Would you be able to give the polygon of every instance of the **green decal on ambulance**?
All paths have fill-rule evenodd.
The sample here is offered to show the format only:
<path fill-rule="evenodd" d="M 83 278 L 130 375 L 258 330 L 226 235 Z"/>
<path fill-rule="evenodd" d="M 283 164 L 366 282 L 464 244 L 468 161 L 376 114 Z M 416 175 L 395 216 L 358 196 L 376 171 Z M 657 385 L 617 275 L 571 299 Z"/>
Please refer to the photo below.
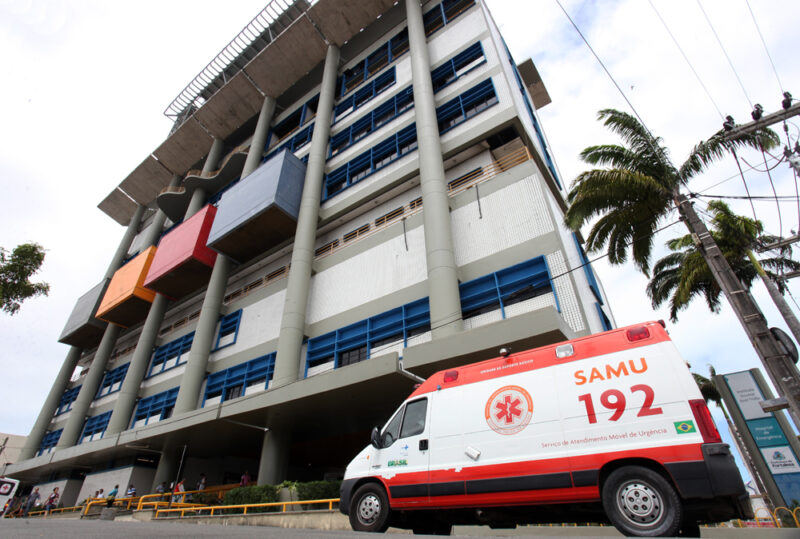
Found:
<path fill-rule="evenodd" d="M 674 423 L 677 434 L 695 433 L 696 431 L 693 421 L 689 420 L 674 422 Z"/>

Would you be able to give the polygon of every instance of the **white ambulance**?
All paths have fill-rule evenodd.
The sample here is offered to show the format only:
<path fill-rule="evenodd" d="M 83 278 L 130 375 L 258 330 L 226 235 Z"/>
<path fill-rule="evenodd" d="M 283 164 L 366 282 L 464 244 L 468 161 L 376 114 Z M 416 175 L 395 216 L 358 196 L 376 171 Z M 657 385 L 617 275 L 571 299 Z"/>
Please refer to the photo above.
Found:
<path fill-rule="evenodd" d="M 7 506 L 15 494 L 19 484 L 19 481 L 15 479 L 4 477 L 0 477 L 0 515 L 4 514 Z"/>
<path fill-rule="evenodd" d="M 728 446 L 722 442 L 695 381 L 660 322 L 649 322 L 439 372 L 422 382 L 381 430 L 373 429 L 372 442 L 349 463 L 341 489 L 340 511 L 348 515 L 354 531 L 384 532 L 389 526 L 411 529 L 416 533 L 449 535 L 453 524 L 486 524 L 493 528 L 507 528 L 522 524 L 554 522 L 611 522 L 623 534 L 640 536 L 699 535 L 699 523 L 752 517 L 745 488 Z"/>

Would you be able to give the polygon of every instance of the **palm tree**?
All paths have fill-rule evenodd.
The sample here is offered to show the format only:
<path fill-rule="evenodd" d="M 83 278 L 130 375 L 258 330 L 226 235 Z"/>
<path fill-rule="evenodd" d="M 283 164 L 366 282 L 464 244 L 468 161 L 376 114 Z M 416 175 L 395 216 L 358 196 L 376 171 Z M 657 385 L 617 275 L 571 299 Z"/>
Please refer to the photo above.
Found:
<path fill-rule="evenodd" d="M 627 261 L 629 245 L 635 266 L 645 274 L 649 272 L 654 236 L 662 222 L 679 204 L 680 188 L 729 151 L 742 147 L 771 148 L 778 144 L 778 136 L 767 129 L 751 134 L 728 136 L 723 129 L 709 139 L 696 145 L 680 168 L 673 165 L 669 158 L 669 153 L 659 137 L 655 137 L 634 116 L 612 109 L 605 109 L 598 112 L 598 118 L 607 127 L 622 138 L 626 145 L 602 145 L 587 147 L 580 155 L 581 159 L 590 164 L 610 168 L 597 168 L 581 173 L 576 179 L 568 196 L 569 207 L 565 215 L 565 222 L 575 232 L 585 224 L 599 216 L 586 239 L 587 251 L 600 251 L 606 244 L 609 260 L 613 264 L 621 264 Z"/>
<path fill-rule="evenodd" d="M 686 308 L 692 299 L 703 295 L 711 312 L 719 312 L 721 290 L 714 278 L 703 255 L 698 249 L 691 235 L 687 235 L 667 241 L 667 247 L 673 252 L 654 263 L 652 277 L 646 289 L 655 309 L 669 300 L 671 321 L 677 321 L 678 312 Z M 712 215 L 710 233 L 736 275 L 746 289 L 750 289 L 754 280 L 759 276 L 756 268 L 751 262 L 748 255 L 760 242 L 771 243 L 776 241 L 775 237 L 763 235 L 763 226 L 761 222 L 734 214 L 725 202 L 713 201 L 707 205 Z M 790 258 L 791 247 L 787 246 L 780 250 L 777 256 L 763 258 L 759 260 L 768 277 L 776 282 L 781 292 L 785 286 L 776 273 L 800 269 L 800 264 Z"/>
<path fill-rule="evenodd" d="M 565 223 L 575 232 L 589 221 L 598 218 L 591 228 L 586 243 L 589 251 L 601 250 L 606 244 L 610 263 L 619 264 L 626 262 L 629 244 L 634 264 L 648 275 L 654 237 L 660 224 L 674 208 L 695 238 L 719 286 L 731 305 L 780 396 L 786 396 L 796 426 L 800 427 L 800 377 L 782 347 L 772 335 L 758 306 L 738 279 L 704 224 L 697 215 L 691 203 L 681 190 L 688 182 L 729 151 L 742 147 L 768 149 L 778 145 L 778 136 L 767 128 L 750 133 L 747 129 L 720 130 L 709 139 L 696 145 L 680 168 L 673 165 L 660 138 L 654 137 L 644 125 L 631 115 L 612 109 L 599 111 L 598 117 L 611 130 L 621 136 L 626 145 L 604 145 L 585 148 L 580 157 L 589 164 L 611 167 L 590 170 L 577 177 L 568 196 L 569 207 L 565 215 Z"/>

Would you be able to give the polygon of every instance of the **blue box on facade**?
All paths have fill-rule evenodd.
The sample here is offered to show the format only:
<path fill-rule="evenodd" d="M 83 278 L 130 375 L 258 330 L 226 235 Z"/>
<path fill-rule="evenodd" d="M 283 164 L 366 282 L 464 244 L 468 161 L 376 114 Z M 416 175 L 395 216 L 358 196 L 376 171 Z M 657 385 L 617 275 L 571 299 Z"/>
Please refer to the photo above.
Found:
<path fill-rule="evenodd" d="M 87 349 L 93 348 L 99 344 L 107 324 L 95 318 L 96 313 L 109 281 L 107 278 L 79 298 L 58 340 L 62 343 Z"/>
<path fill-rule="evenodd" d="M 228 190 L 218 204 L 216 217 L 209 235 L 208 246 L 240 263 L 245 262 L 288 239 L 293 238 L 296 227 L 305 174 L 306 165 L 287 150 L 271 158 L 243 180 Z"/>

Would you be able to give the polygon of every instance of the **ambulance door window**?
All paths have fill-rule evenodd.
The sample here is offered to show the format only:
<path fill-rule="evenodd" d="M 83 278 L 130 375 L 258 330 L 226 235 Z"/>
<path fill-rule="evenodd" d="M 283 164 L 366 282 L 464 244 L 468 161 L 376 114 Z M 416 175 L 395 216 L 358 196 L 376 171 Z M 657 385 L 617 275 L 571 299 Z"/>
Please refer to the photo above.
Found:
<path fill-rule="evenodd" d="M 383 431 L 381 438 L 381 444 L 384 449 L 390 446 L 398 439 L 404 411 L 406 407 L 401 407 L 387 425 Z"/>
<path fill-rule="evenodd" d="M 427 399 L 423 398 L 409 403 L 407 405 L 402 427 L 399 438 L 403 438 L 420 434 L 424 432 L 427 407 Z"/>

